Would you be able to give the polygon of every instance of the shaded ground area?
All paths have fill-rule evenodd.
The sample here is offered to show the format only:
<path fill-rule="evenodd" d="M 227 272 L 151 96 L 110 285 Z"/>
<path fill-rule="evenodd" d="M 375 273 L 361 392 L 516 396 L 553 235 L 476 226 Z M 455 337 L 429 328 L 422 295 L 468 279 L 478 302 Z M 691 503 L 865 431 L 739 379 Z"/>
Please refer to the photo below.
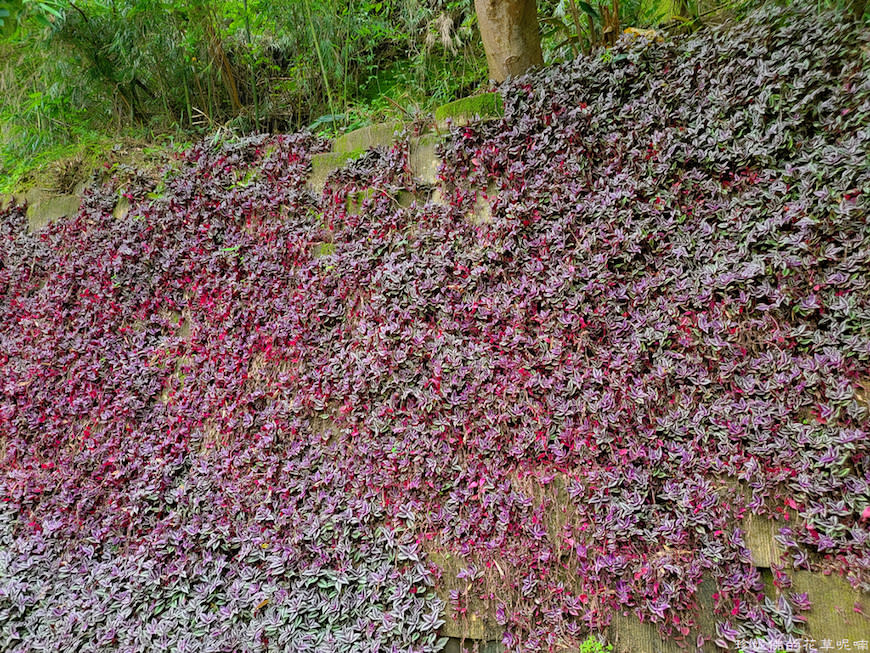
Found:
<path fill-rule="evenodd" d="M 575 650 L 589 632 L 633 633 L 629 615 L 696 649 L 735 649 L 738 641 L 801 635 L 813 570 L 841 573 L 866 592 L 870 566 L 867 380 L 870 376 L 870 263 L 867 36 L 838 18 L 769 8 L 739 27 L 676 43 L 625 42 L 608 54 L 516 80 L 503 89 L 504 118 L 454 128 L 439 149 L 440 169 L 414 161 L 425 144 L 409 134 L 392 147 L 341 155 L 354 160 L 313 185 L 310 164 L 330 146 L 304 134 L 199 144 L 158 178 L 128 178 L 88 190 L 78 213 L 30 233 L 21 206 L 3 211 L 0 277 L 2 480 L 0 484 L 0 647 L 120 650 L 437 650 L 444 615 L 513 650 Z M 760 546 L 745 534 L 751 523 L 774 525 Z M 847 628 L 866 630 L 858 592 Z M 716 617 L 699 619 L 700 601 L 712 602 Z"/>

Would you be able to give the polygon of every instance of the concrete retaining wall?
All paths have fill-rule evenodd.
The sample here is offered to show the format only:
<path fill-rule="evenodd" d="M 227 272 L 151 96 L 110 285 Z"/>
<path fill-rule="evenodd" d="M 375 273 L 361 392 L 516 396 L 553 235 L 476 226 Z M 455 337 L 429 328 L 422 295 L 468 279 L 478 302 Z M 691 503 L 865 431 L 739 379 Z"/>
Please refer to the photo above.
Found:
<path fill-rule="evenodd" d="M 850 642 L 851 650 L 857 650 L 854 643 L 870 639 L 870 596 L 854 590 L 842 578 L 800 571 L 794 573 L 794 592 L 807 592 L 814 606 L 807 616 L 806 635 L 818 641 Z M 313 156 L 309 188 L 314 192 L 320 192 L 331 174 L 373 147 L 390 146 L 405 128 L 401 123 L 386 123 L 362 128 L 336 139 L 332 152 Z M 503 650 L 500 640 L 501 631 L 487 605 L 472 605 L 467 614 L 459 617 L 448 612 L 442 634 L 450 638 L 446 650 L 450 653 L 475 650 L 484 653 L 496 653 Z M 663 641 L 652 623 L 640 623 L 632 613 L 616 614 L 611 626 L 605 634 L 616 650 L 625 653 L 682 653 L 687 650 L 697 650 L 693 643 L 688 649 L 672 641 Z M 439 187 L 437 147 L 444 135 L 436 131 L 410 140 L 409 167 L 426 194 L 415 196 L 407 193 L 396 200 L 405 207 L 413 201 L 434 201 L 443 196 Z M 777 562 L 782 551 L 775 540 L 779 525 L 764 518 L 749 516 L 742 523 L 753 562 L 767 581 L 767 594 L 775 600 L 776 592 L 771 581 L 770 566 Z M 75 213 L 81 202 L 77 195 L 53 195 L 31 191 L 22 195 L 0 197 L 0 204 L 28 203 L 27 215 L 31 230 L 39 229 L 55 219 Z M 448 105 L 438 113 L 440 125 L 461 124 L 480 116 L 481 107 L 488 107 L 488 117 L 498 117 L 501 103 L 490 98 L 473 103 L 461 102 Z M 698 626 L 689 641 L 694 642 L 697 634 L 713 639 L 717 618 L 712 612 L 714 583 L 708 579 L 699 588 L 698 602 L 702 609 L 697 618 Z M 471 222 L 482 223 L 492 220 L 489 198 L 481 195 L 468 218 Z M 449 565 L 440 565 L 448 568 L 437 591 L 445 598 L 451 589 L 465 590 L 449 571 Z M 123 198 L 115 209 L 115 217 L 122 220 L 130 206 Z M 489 197 L 498 191 L 492 186 L 486 190 Z M 703 650 L 718 650 L 710 643 Z"/>

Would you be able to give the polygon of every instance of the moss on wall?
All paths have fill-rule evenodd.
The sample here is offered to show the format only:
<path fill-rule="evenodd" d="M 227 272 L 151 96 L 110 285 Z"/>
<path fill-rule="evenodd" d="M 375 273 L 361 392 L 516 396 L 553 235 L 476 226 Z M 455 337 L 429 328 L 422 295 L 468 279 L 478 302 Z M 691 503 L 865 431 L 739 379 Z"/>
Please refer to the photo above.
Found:
<path fill-rule="evenodd" d="M 435 120 L 442 121 L 447 119 L 460 120 L 470 120 L 476 118 L 496 118 L 504 115 L 503 101 L 499 93 L 492 92 L 460 99 L 438 107 L 435 111 Z"/>

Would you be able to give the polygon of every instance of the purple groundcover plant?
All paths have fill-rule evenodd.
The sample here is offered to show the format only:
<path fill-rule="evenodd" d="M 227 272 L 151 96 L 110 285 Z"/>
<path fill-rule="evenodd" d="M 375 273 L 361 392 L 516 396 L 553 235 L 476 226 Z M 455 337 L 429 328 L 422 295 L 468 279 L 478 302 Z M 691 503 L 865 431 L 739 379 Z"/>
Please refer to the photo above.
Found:
<path fill-rule="evenodd" d="M 306 188 L 311 156 L 327 146 L 307 134 L 204 142 L 180 157 L 158 189 L 144 180 L 91 188 L 78 214 L 30 235 L 21 206 L 0 214 L 0 646 L 1 650 L 344 651 L 437 651 L 444 605 L 435 593 L 435 552 L 463 560 L 450 606 L 460 614 L 469 600 L 487 598 L 510 650 L 549 651 L 608 625 L 613 612 L 631 610 L 673 638 L 691 635 L 701 578 L 713 578 L 720 622 L 712 647 L 730 648 L 737 639 L 798 632 L 807 597 L 767 599 L 738 524 L 744 512 L 780 518 L 786 567 L 776 569 L 776 585 L 788 589 L 788 569 L 834 569 L 870 589 L 870 466 L 866 393 L 870 388 L 870 131 L 870 83 L 867 35 L 833 15 L 766 7 L 739 25 L 674 43 L 623 42 L 608 53 L 514 80 L 504 87 L 505 119 L 454 129 L 442 149 L 442 203 L 426 202 L 408 167 L 408 142 L 371 152 L 330 177 L 321 195 Z M 491 220 L 468 219 L 484 193 L 490 195 Z M 124 220 L 112 216 L 119 193 L 132 202 Z M 410 189 L 419 199 L 408 207 L 396 198 Z"/>

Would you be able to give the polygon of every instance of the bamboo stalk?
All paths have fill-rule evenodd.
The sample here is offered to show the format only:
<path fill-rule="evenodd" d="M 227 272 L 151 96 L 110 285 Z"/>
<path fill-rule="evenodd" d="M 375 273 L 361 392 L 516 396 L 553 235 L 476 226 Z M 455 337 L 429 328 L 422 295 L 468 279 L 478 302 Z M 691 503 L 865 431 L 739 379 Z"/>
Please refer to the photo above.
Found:
<path fill-rule="evenodd" d="M 241 103 L 239 97 L 238 89 L 230 62 L 222 46 L 222 42 L 218 33 L 215 27 L 213 9 L 210 4 L 205 9 L 205 25 L 207 36 L 207 42 L 211 56 L 219 68 L 223 80 L 228 93 L 233 111 L 237 113 L 241 110 Z"/>
<path fill-rule="evenodd" d="M 334 116 L 336 115 L 335 108 L 325 66 L 323 60 L 318 38 L 315 31 L 310 9 L 310 0 L 304 0 L 304 4 L 306 12 L 307 19 L 311 33 L 320 67 L 324 85 L 326 89 L 327 97 L 330 109 L 330 113 Z"/>
<path fill-rule="evenodd" d="M 249 58 L 249 64 L 251 79 L 253 100 L 254 104 L 256 130 L 260 132 L 259 109 L 256 78 L 255 75 L 253 61 Z M 252 59 L 251 36 L 248 9 L 248 1 L 244 0 L 244 11 L 246 34 L 248 49 L 248 54 Z"/>
<path fill-rule="evenodd" d="M 577 39 L 577 44 L 572 44 L 575 56 L 575 58 L 578 54 L 578 45 L 580 42 L 582 27 L 578 8 L 577 8 L 575 0 L 569 0 L 569 7 L 575 27 Z"/>

